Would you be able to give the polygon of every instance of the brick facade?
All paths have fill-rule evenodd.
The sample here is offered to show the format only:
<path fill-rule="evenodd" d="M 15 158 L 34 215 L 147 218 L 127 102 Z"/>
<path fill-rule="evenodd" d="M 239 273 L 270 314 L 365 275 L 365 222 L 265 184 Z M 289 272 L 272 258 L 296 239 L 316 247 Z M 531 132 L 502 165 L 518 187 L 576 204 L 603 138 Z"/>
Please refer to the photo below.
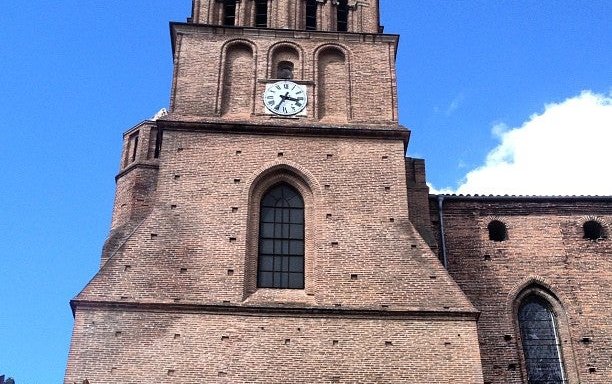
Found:
<path fill-rule="evenodd" d="M 377 1 L 316 0 L 316 30 L 306 30 L 306 1 L 238 1 L 194 0 L 191 22 L 171 24 L 175 69 L 169 114 L 154 121 L 146 121 L 125 132 L 110 233 L 102 253 L 100 270 L 72 302 L 75 323 L 64 383 L 145 383 L 164 380 L 179 383 L 527 383 L 515 318 L 517 302 L 534 289 L 550 301 L 558 320 L 565 369 L 570 383 L 610 383 L 610 281 L 608 274 L 610 247 L 608 240 L 589 241 L 582 238 L 582 223 L 591 219 L 610 226 L 610 199 L 545 199 L 441 197 L 428 195 L 424 160 L 405 158 L 410 132 L 398 124 L 395 61 L 398 36 L 381 34 Z M 299 193 L 304 201 L 304 289 L 258 288 L 260 205 L 265 192 L 283 182 Z M 264 107 L 262 95 L 268 85 L 277 81 L 289 62 L 293 81 L 306 89 L 309 101 L 303 115 L 276 117 Z M 487 223 L 495 218 L 505 223 L 510 233 L 506 242 L 488 241 Z M 255 28 L 256 8 L 266 6 L 267 28 Z M 346 7 L 346 25 L 341 25 L 339 7 Z M 229 11 L 232 25 L 225 25 Z"/>
<path fill-rule="evenodd" d="M 612 222 L 612 197 L 545 198 L 513 197 L 473 197 L 445 196 L 443 210 L 448 267 L 449 272 L 481 314 L 478 326 L 485 382 L 496 383 L 526 383 L 526 371 L 522 361 L 520 333 L 517 328 L 516 309 L 520 295 L 524 290 L 535 289 L 544 292 L 553 306 L 560 333 L 563 362 L 569 383 L 612 383 L 612 300 L 612 275 L 608 272 L 612 266 L 612 245 L 607 237 L 596 241 L 584 238 L 583 223 L 594 220 L 603 224 L 605 234 Z M 488 224 L 494 220 L 502 222 L 507 226 L 507 239 L 503 241 L 489 240 Z M 439 231 L 439 201 L 435 196 L 431 201 L 431 213 Z"/>
<path fill-rule="evenodd" d="M 166 308 L 155 311 L 133 311 L 119 308 L 114 310 L 83 309 L 76 315 L 72 354 L 79 357 L 69 361 L 67 383 L 87 376 L 90 383 L 105 382 L 146 383 L 160 381 L 187 383 L 433 383 L 468 383 L 481 382 L 480 364 L 475 330 L 470 322 L 441 318 L 389 318 L 385 315 L 352 315 L 337 313 L 334 317 L 320 313 L 235 315 L 193 311 L 183 308 L 174 308 L 171 314 Z"/>
<path fill-rule="evenodd" d="M 395 62 L 398 36 L 378 34 L 339 34 L 320 31 L 264 30 L 253 28 L 212 26 L 174 23 L 172 27 L 175 64 L 175 70 L 170 115 L 175 121 L 236 122 L 270 124 L 270 118 L 261 100 L 266 84 L 277 81 L 276 64 L 282 57 L 294 57 L 294 81 L 307 87 L 309 102 L 306 117 L 295 120 L 278 118 L 273 125 L 355 126 L 372 129 L 388 129 L 398 125 Z"/>
<path fill-rule="evenodd" d="M 296 0 L 274 1 L 269 0 L 267 6 L 268 28 L 281 29 L 302 30 L 306 29 L 306 0 Z M 347 31 L 352 32 L 379 33 L 379 17 L 378 0 L 348 0 L 346 2 L 349 9 Z M 193 0 L 192 22 L 199 24 L 205 24 L 218 25 L 223 24 L 224 12 L 222 0 Z M 336 10 L 339 0 L 316 0 L 317 30 L 322 31 L 338 31 Z M 255 27 L 255 0 L 236 0 L 235 26 Z"/>

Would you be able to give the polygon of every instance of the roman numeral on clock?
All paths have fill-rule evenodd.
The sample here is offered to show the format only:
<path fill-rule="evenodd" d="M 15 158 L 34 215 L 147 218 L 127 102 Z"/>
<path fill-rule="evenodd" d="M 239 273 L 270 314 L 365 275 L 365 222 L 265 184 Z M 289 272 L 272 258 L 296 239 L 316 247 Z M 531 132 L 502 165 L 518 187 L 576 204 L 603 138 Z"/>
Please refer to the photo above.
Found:
<path fill-rule="evenodd" d="M 283 116 L 290 116 L 297 115 L 303 111 L 307 104 L 308 97 L 306 87 L 289 80 L 285 80 L 266 85 L 265 91 L 263 95 L 263 104 L 266 110 L 271 113 Z"/>

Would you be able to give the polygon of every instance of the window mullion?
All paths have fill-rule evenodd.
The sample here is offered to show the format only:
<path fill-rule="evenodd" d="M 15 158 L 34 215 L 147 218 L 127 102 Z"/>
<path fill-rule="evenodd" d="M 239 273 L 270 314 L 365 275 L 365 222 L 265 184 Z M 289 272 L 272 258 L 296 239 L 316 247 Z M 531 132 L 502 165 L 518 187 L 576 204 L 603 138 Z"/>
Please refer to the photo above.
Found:
<path fill-rule="evenodd" d="M 272 188 L 262 197 L 260 211 L 260 243 L 258 272 L 260 276 L 258 280 L 261 288 L 304 289 L 304 229 L 303 200 L 297 191 L 285 184 L 281 184 Z M 271 247 L 267 242 L 268 253 L 264 253 L 261 244 L 262 239 L 272 242 Z M 263 266 L 265 261 L 270 262 L 270 257 L 272 261 L 271 271 L 265 270 Z M 293 233 L 298 228 L 294 226 L 301 226 L 301 233 Z M 300 267 L 296 267 L 297 258 L 301 258 Z M 293 244 L 299 240 L 300 244 Z"/>

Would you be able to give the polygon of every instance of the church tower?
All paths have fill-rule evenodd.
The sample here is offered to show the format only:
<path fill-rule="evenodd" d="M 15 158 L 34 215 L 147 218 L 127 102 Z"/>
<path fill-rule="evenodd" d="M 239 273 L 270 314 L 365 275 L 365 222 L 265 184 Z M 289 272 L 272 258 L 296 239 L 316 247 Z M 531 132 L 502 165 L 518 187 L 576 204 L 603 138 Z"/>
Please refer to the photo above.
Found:
<path fill-rule="evenodd" d="M 453 281 L 411 221 L 406 177 L 414 163 L 404 158 L 410 132 L 398 124 L 395 58 L 399 36 L 382 33 L 378 0 L 193 0 L 192 16 L 187 23 L 171 23 L 174 69 L 169 112 L 154 120 L 146 120 L 125 133 L 110 234 L 103 250 L 99 271 L 71 304 L 76 319 L 64 383 L 145 383 L 167 381 L 177 383 L 483 383 L 476 327 L 477 311 Z"/>

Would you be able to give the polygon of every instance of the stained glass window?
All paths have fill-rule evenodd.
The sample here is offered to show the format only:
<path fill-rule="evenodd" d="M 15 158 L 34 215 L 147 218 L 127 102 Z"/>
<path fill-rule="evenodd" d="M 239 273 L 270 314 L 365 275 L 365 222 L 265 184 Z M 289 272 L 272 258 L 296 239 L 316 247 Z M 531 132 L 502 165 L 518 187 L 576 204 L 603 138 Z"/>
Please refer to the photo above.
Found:
<path fill-rule="evenodd" d="M 261 201 L 260 208 L 259 248 L 258 267 L 258 286 L 264 288 L 304 289 L 304 202 L 299 192 L 287 184 L 282 183 L 274 186 L 266 192 Z"/>
<path fill-rule="evenodd" d="M 566 383 L 561 357 L 561 348 L 557 331 L 555 315 L 550 308 L 550 304 L 538 295 L 529 295 L 522 303 L 519 309 L 518 317 L 522 338 L 522 343 L 528 377 L 528 384 L 559 384 Z"/>

